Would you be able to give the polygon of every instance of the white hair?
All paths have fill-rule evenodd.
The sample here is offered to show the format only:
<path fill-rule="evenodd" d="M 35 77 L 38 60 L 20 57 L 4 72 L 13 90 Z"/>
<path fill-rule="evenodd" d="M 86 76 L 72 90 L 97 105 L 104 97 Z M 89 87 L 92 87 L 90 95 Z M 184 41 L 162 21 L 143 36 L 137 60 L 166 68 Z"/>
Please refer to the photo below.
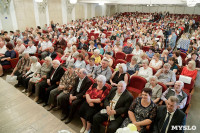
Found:
<path fill-rule="evenodd" d="M 44 60 L 52 62 L 52 58 L 48 56 L 44 58 L 46 59 Z"/>
<path fill-rule="evenodd" d="M 31 56 L 30 60 L 34 63 L 36 63 L 38 60 L 36 56 Z"/>
<path fill-rule="evenodd" d="M 18 37 L 17 42 L 19 42 L 23 43 L 23 41 L 19 38 Z"/>
<path fill-rule="evenodd" d="M 54 60 L 52 61 L 58 65 L 60 65 L 60 61 L 58 60 Z"/>
<path fill-rule="evenodd" d="M 179 81 L 181 80 L 175 82 L 182 84 L 181 85 L 181 90 L 184 86 L 184 85 L 183 81 Z"/>
<path fill-rule="evenodd" d="M 106 82 L 106 77 L 104 75 L 100 75 L 95 79 L 98 81 L 104 82 L 103 83 L 104 86 Z"/>
<path fill-rule="evenodd" d="M 158 79 L 157 76 L 150 76 L 149 78 L 149 82 L 151 79 L 155 79 L 157 83 Z"/>
<path fill-rule="evenodd" d="M 121 81 L 119 82 L 118 83 L 118 84 L 122 84 L 124 89 L 125 88 L 126 88 L 127 85 L 125 81 Z"/>
<path fill-rule="evenodd" d="M 99 49 L 95 49 L 94 52 L 94 53 L 99 54 L 100 54 L 100 50 Z"/>
<path fill-rule="evenodd" d="M 123 63 L 118 65 L 121 66 L 123 70 L 123 73 L 126 73 L 127 72 L 127 68 L 126 64 Z"/>

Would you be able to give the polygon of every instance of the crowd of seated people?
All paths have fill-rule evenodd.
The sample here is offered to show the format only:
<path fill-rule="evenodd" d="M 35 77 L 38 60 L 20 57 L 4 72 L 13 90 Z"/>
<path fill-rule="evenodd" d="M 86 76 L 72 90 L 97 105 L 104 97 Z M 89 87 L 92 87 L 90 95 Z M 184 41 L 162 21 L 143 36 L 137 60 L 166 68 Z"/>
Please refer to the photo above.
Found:
<path fill-rule="evenodd" d="M 147 14 L 135 12 L 133 13 L 118 13 L 112 16 L 95 17 L 91 19 L 73 21 L 68 24 L 61 25 L 55 24 L 52 20 L 50 25 L 43 28 L 39 26 L 35 28 L 27 28 L 21 32 L 17 30 L 14 32 L 1 31 L 0 36 L 0 76 L 4 75 L 3 71 L 5 65 L 11 65 L 12 59 L 17 58 L 18 62 L 10 76 L 17 76 L 18 83 L 15 87 L 24 86 L 23 92 L 28 96 L 35 95 L 34 101 L 44 106 L 49 106 L 48 111 L 62 110 L 61 120 L 67 123 L 71 122 L 75 113 L 78 112 L 83 125 L 81 129 L 80 133 L 100 132 L 100 125 L 108 119 L 107 132 L 114 133 L 118 128 L 127 126 L 130 123 L 135 124 L 139 132 L 146 132 L 148 129 L 159 133 L 171 131 L 170 122 L 174 125 L 184 125 L 191 96 L 194 91 L 193 86 L 188 89 L 189 85 L 195 82 L 200 65 L 200 42 L 199 38 L 200 28 L 197 21 L 197 16 L 181 15 L 165 13 L 159 13 Z M 134 87 L 130 86 L 131 80 L 143 80 L 144 82 L 137 81 Z M 127 87 L 132 87 L 134 91 L 128 91 Z M 185 82 L 184 78 L 190 79 L 190 82 Z M 138 90 L 137 86 L 139 83 L 142 89 Z M 174 116 L 168 122 L 166 121 L 170 116 Z M 137 98 L 133 93 L 140 93 Z M 117 53 L 121 55 L 116 58 Z M 18 53 L 19 57 L 15 57 Z"/>

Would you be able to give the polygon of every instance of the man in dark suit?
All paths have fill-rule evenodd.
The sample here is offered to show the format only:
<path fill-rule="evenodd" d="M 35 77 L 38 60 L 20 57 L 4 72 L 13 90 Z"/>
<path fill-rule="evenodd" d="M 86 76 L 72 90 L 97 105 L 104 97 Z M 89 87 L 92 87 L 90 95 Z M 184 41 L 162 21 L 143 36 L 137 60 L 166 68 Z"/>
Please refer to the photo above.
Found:
<path fill-rule="evenodd" d="M 170 96 L 169 98 L 166 106 L 162 106 L 158 107 L 157 111 L 157 115 L 154 122 L 153 129 L 153 133 L 184 133 L 184 132 L 183 128 L 181 131 L 178 127 L 177 130 L 172 127 L 175 126 L 184 126 L 186 122 L 186 117 L 185 113 L 178 109 L 177 110 L 178 104 L 179 99 L 175 96 Z"/>
<path fill-rule="evenodd" d="M 60 119 L 63 120 L 67 118 L 67 116 L 69 116 L 66 122 L 64 123 L 68 124 L 72 119 L 76 110 L 77 106 L 81 104 L 82 103 L 84 99 L 83 98 L 83 94 L 84 96 L 86 92 L 92 84 L 91 80 L 87 77 L 87 71 L 84 69 L 80 69 L 78 73 L 78 76 L 79 77 L 75 78 L 75 83 L 73 87 L 72 88 L 71 92 L 67 94 L 60 98 L 61 100 L 61 108 L 64 115 L 62 115 L 64 116 Z M 70 106 L 70 111 L 69 108 L 69 104 Z"/>
<path fill-rule="evenodd" d="M 60 66 L 60 62 L 58 60 L 54 60 L 52 63 L 52 67 L 50 71 L 47 75 L 47 82 L 43 83 L 45 84 L 40 85 L 40 98 L 42 98 L 44 102 L 44 103 L 43 107 L 47 106 L 47 104 L 50 92 L 52 90 L 58 86 L 58 83 L 56 82 L 60 81 L 60 80 L 64 73 L 65 72 L 63 68 Z M 41 103 L 41 101 L 38 102 Z"/>
<path fill-rule="evenodd" d="M 61 48 L 65 48 L 67 45 L 66 41 L 63 39 L 63 35 L 59 35 L 59 37 L 57 43 L 55 45 L 56 49 Z"/>
<path fill-rule="evenodd" d="M 52 59 L 53 61 L 55 59 L 57 55 L 55 51 L 54 52 L 54 47 L 50 47 L 49 50 L 49 51 L 47 56 L 50 56 Z"/>
<path fill-rule="evenodd" d="M 132 96 L 126 89 L 126 84 L 124 81 L 120 81 L 117 86 L 117 87 L 112 88 L 110 92 L 106 98 L 105 97 L 104 105 L 105 109 L 103 109 L 93 117 L 93 126 L 92 131 L 95 133 L 99 133 L 100 131 L 100 127 L 101 123 L 109 119 L 107 118 L 110 117 L 109 121 L 108 130 L 107 128 L 108 133 L 115 133 L 115 132 L 119 127 L 122 123 L 125 117 L 122 116 L 126 115 L 130 106 L 133 101 L 133 97 Z M 111 107 L 112 105 L 112 109 Z"/>

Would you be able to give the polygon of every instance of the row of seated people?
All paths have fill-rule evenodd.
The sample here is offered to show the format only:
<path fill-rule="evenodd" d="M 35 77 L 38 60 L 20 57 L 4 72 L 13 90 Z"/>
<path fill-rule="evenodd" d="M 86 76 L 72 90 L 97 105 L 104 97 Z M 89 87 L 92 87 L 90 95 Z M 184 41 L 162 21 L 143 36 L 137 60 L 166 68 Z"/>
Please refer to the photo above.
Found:
<path fill-rule="evenodd" d="M 29 58 L 29 54 L 25 53 L 16 66 L 11 75 L 17 75 L 19 83 L 15 86 L 23 85 L 26 89 L 22 92 L 28 91 L 27 95 L 29 96 L 35 91 L 35 101 L 39 103 L 44 102 L 45 107 L 48 103 L 50 107 L 48 110 L 52 110 L 56 106 L 56 110 L 61 108 L 63 113 L 62 121 L 68 116 L 66 123 L 69 123 L 72 119 L 77 106 L 81 104 L 80 110 L 80 114 L 83 125 L 81 132 L 89 132 L 91 125 L 92 121 L 100 120 L 99 118 L 95 119 L 92 119 L 93 115 L 102 109 L 99 103 L 103 102 L 104 100 L 104 104 L 108 105 L 104 99 L 108 98 L 109 94 L 110 89 L 106 89 L 103 87 L 109 81 L 113 88 L 117 88 L 119 90 L 119 94 L 126 90 L 128 97 L 125 96 L 125 104 L 122 101 L 123 109 L 119 109 L 119 112 L 116 112 L 114 108 L 110 109 L 105 106 L 107 111 L 107 115 L 116 115 L 111 120 L 115 119 L 118 121 L 111 121 L 110 125 L 109 132 L 114 132 L 122 123 L 125 117 L 121 118 L 121 114 L 126 114 L 129 107 L 132 102 L 132 95 L 128 93 L 128 89 L 125 89 L 129 81 L 128 80 L 126 72 L 127 68 L 126 64 L 121 64 L 116 72 L 112 73 L 109 67 L 109 61 L 104 58 L 102 62 L 93 73 L 90 68 L 88 72 L 88 69 L 82 68 L 78 71 L 76 70 L 75 65 L 71 64 L 69 66 L 65 72 L 58 60 L 54 60 L 51 64 L 52 59 L 49 57 L 45 57 L 45 62 L 41 65 L 38 61 L 37 57 L 33 56 Z M 137 98 L 137 104 L 141 103 L 143 105 L 136 105 L 135 103 L 131 110 L 138 109 L 137 116 L 135 116 L 135 120 L 130 116 L 133 121 L 138 128 L 139 131 L 145 130 L 144 126 L 148 125 L 153 121 L 156 115 L 156 105 L 160 99 L 164 101 L 168 106 L 167 99 L 171 96 L 178 96 L 177 105 L 176 100 L 172 100 L 175 104 L 178 109 L 182 109 L 185 107 L 187 100 L 187 94 L 183 91 L 184 83 L 176 80 L 175 74 L 170 70 L 170 64 L 164 64 L 164 68 L 159 71 L 152 77 L 146 77 L 149 82 L 145 84 L 145 88 L 151 88 L 144 91 L 141 90 L 143 102 L 139 102 L 140 98 Z M 168 88 L 162 95 L 162 87 L 158 84 L 159 80 L 167 85 L 172 85 L 176 82 L 174 88 Z M 138 112 L 144 113 L 136 106 L 147 107 L 145 108 L 146 112 L 144 116 Z M 121 95 L 116 95 L 116 96 L 112 94 L 111 98 L 118 101 Z M 148 62 L 144 60 L 142 68 L 148 68 Z M 148 122 L 144 125 L 142 121 L 147 119 L 148 117 Z M 94 125 L 94 131 L 99 128 L 98 125 Z M 183 115 L 181 120 L 184 120 L 185 115 L 181 114 Z M 94 64 L 94 60 L 92 57 L 91 60 Z M 93 75 L 93 79 L 90 79 L 91 75 Z M 117 116 L 119 116 L 120 121 L 117 118 Z M 125 110 L 124 105 L 127 105 Z M 105 116 L 101 122 L 104 121 Z M 144 105 L 151 105 L 152 106 L 146 106 Z M 148 102 L 150 103 L 145 103 L 144 101 Z M 97 124 L 99 122 L 93 122 Z M 146 114 L 148 111 L 149 115 Z M 136 60 L 133 58 L 134 62 Z M 27 72 L 28 68 L 30 70 Z M 96 81 L 95 85 L 93 83 Z M 69 111 L 69 106 L 71 107 Z M 97 118 L 100 114 L 96 116 Z M 151 95 L 152 99 L 150 100 Z M 116 122 L 119 124 L 114 123 Z"/>

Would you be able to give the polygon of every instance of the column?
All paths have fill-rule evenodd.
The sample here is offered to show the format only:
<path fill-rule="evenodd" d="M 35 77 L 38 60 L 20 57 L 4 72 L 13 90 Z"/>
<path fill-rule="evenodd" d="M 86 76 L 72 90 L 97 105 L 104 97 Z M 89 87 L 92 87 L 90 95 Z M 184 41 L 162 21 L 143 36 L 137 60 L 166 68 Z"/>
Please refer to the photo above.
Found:
<path fill-rule="evenodd" d="M 10 11 L 11 19 L 12 19 L 13 29 L 16 30 L 18 29 L 18 26 L 15 12 L 14 4 L 13 0 L 11 0 L 10 5 L 10 9 L 9 7 Z"/>
<path fill-rule="evenodd" d="M 63 24 L 67 24 L 67 4 L 66 0 L 61 0 L 62 6 L 62 16 Z"/>
<path fill-rule="evenodd" d="M 72 19 L 75 20 L 75 12 L 74 5 L 69 2 L 71 1 L 67 0 L 67 22 L 71 22 Z M 72 13 L 73 13 L 73 14 L 72 15 Z M 72 18 L 72 16 L 73 16 L 73 17 Z"/>
<path fill-rule="evenodd" d="M 39 13 L 38 8 L 38 4 L 34 1 L 36 0 L 33 0 L 34 8 L 34 12 L 35 16 L 36 26 L 42 26 L 40 24 Z"/>
<path fill-rule="evenodd" d="M 87 16 L 87 4 L 84 4 L 85 14 L 85 21 L 88 17 Z"/>

